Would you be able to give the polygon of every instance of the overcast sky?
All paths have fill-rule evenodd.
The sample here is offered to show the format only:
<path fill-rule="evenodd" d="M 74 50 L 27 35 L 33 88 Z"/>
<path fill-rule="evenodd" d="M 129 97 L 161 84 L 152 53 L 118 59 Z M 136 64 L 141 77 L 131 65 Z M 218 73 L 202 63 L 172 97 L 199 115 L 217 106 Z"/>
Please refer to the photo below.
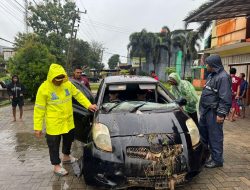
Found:
<path fill-rule="evenodd" d="M 102 43 L 106 49 L 104 50 L 103 62 L 106 63 L 109 57 L 114 53 L 120 54 L 122 56 L 127 56 L 127 45 L 129 41 L 129 35 L 134 32 L 140 32 L 144 27 L 147 31 L 154 32 L 159 32 L 162 26 L 167 26 L 172 30 L 184 28 L 183 20 L 189 12 L 199 7 L 203 3 L 208 0 L 76 0 L 75 2 L 82 12 L 87 8 L 87 14 L 82 14 L 81 17 L 80 30 L 78 33 L 78 38 L 88 41 L 94 40 Z M 24 5 L 23 0 L 0 0 L 0 37 L 14 42 L 14 37 L 19 31 L 24 33 L 24 17 L 22 11 L 24 10 L 20 5 Z M 0 45 L 10 46 L 10 44 L 0 40 Z M 196 24 L 191 24 L 189 28 L 196 28 Z M 121 57 L 122 62 L 126 62 L 125 58 Z"/>

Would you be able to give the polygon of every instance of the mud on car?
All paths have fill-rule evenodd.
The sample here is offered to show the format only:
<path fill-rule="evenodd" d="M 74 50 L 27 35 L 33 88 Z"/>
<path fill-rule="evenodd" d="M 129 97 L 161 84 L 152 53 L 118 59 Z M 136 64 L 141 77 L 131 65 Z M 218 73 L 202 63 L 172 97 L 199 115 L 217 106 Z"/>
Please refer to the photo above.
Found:
<path fill-rule="evenodd" d="M 74 110 L 74 117 L 76 129 L 76 139 L 85 143 L 83 157 L 78 162 L 80 170 L 84 177 L 86 183 L 89 185 L 101 186 L 115 189 L 131 187 L 151 187 L 157 189 L 173 189 L 177 186 L 189 180 L 200 172 L 208 156 L 205 146 L 201 143 L 198 129 L 194 122 L 181 108 L 185 101 L 176 100 L 166 88 L 158 81 L 149 77 L 129 76 L 113 76 L 103 79 L 101 83 L 95 98 L 93 98 L 90 92 L 79 84 L 75 82 L 73 82 L 90 100 L 98 105 L 99 109 L 93 116 L 75 101 L 73 102 Z"/>

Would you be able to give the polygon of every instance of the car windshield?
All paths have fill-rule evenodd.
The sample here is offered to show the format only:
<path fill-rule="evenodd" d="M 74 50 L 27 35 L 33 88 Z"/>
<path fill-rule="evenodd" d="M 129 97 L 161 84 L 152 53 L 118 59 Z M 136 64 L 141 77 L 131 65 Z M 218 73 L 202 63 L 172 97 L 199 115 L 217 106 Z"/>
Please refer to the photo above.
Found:
<path fill-rule="evenodd" d="M 116 112 L 128 112 L 133 113 L 139 111 L 143 112 L 148 111 L 171 111 L 178 108 L 178 105 L 175 103 L 174 102 L 165 104 L 159 103 L 150 102 L 140 101 L 123 101 L 125 102 L 121 102 L 107 103 L 103 104 L 102 109 L 105 112 L 103 113 Z"/>
<path fill-rule="evenodd" d="M 101 106 L 104 113 L 117 112 L 126 112 L 135 113 L 138 111 L 144 112 L 147 111 L 167 111 L 172 110 L 177 108 L 178 106 L 169 95 L 169 92 L 163 87 L 159 84 L 153 83 L 149 83 L 145 84 L 141 83 L 124 83 L 120 84 L 113 84 L 107 85 L 106 89 L 104 94 L 102 106 Z"/>

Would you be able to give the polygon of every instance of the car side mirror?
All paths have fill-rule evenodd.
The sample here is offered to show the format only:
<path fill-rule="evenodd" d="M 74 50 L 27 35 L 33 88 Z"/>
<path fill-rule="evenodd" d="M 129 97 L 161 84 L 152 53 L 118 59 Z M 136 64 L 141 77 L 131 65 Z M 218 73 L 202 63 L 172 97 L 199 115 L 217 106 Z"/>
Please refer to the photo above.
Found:
<path fill-rule="evenodd" d="M 187 105 L 187 100 L 184 98 L 180 98 L 174 101 L 180 106 L 184 106 Z"/>

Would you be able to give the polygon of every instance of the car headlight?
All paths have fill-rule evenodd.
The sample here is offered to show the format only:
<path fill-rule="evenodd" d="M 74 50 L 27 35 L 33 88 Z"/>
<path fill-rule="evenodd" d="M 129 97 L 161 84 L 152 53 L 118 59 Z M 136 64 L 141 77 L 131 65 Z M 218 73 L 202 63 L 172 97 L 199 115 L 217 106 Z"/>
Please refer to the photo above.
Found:
<path fill-rule="evenodd" d="M 191 118 L 187 120 L 186 123 L 187 128 L 188 128 L 192 143 L 192 145 L 193 147 L 197 145 L 200 141 L 200 136 L 198 128 L 193 120 Z"/>
<path fill-rule="evenodd" d="M 108 127 L 103 124 L 99 123 L 94 123 L 92 131 L 93 136 L 93 140 L 96 146 L 100 149 L 108 152 L 112 152 L 112 147 L 110 135 L 108 128 Z"/>

